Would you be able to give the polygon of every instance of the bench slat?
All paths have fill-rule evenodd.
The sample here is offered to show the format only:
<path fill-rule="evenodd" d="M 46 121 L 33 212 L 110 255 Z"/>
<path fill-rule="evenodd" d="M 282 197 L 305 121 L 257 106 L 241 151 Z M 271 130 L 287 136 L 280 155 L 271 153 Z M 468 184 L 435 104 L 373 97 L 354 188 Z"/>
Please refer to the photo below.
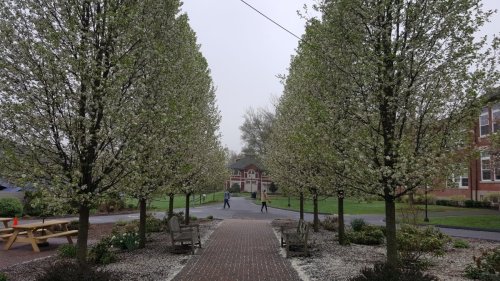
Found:
<path fill-rule="evenodd" d="M 40 240 L 44 240 L 50 238 L 66 236 L 72 236 L 78 234 L 78 230 L 69 230 L 71 231 L 60 232 L 46 235 L 40 236 L 35 237 L 35 239 Z"/>

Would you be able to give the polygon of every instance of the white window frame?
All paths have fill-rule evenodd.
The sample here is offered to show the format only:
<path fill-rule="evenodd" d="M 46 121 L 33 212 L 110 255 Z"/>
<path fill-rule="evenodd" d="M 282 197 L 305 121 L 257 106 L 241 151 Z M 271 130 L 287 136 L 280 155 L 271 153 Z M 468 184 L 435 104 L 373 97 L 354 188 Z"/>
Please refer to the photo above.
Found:
<path fill-rule="evenodd" d="M 468 185 L 462 185 L 464 179 L 467 179 L 467 183 L 468 181 L 468 176 L 462 175 L 457 177 L 458 183 L 457 181 L 458 185 L 458 188 L 461 189 L 467 189 L 468 187 Z"/>
<path fill-rule="evenodd" d="M 489 152 L 484 151 L 482 152 L 481 153 L 480 163 L 481 171 L 481 180 L 484 181 L 492 181 L 494 177 L 493 176 L 491 163 L 491 157 Z M 483 175 L 484 175 L 483 171 L 486 171 L 489 170 L 490 174 L 490 179 L 484 179 Z M 488 169 L 486 169 L 483 167 L 483 161 L 484 161 L 487 160 L 489 161 L 489 165 Z"/>
<path fill-rule="evenodd" d="M 483 110 L 479 118 L 479 131 L 480 137 L 483 137 L 489 135 L 490 131 L 489 113 L 488 108 L 487 108 Z M 483 134 L 482 128 L 484 127 L 488 129 L 488 132 L 484 133 Z M 481 122 L 482 122 L 484 116 L 486 116 L 486 123 L 482 124 Z"/>
<path fill-rule="evenodd" d="M 467 179 L 468 181 L 468 176 L 466 175 L 460 175 L 452 174 L 451 177 L 451 182 L 453 182 L 453 188 L 466 189 L 468 188 L 468 185 L 462 185 L 462 181 L 463 179 Z"/>
<path fill-rule="evenodd" d="M 492 107 L 492 127 L 491 132 L 495 132 L 500 131 L 500 104 L 497 104 Z M 495 113 L 499 114 L 497 118 L 495 118 Z M 496 131 L 495 129 L 495 125 L 497 125 L 498 123 L 498 127 Z M 498 122 L 495 121 L 499 120 L 498 121 Z"/>

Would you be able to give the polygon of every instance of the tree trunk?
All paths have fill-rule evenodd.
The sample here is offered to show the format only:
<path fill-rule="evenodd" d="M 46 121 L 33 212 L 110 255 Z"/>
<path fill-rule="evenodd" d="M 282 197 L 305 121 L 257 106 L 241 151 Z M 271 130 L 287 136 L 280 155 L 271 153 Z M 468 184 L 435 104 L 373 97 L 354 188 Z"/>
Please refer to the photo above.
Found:
<path fill-rule="evenodd" d="M 82 264 L 86 263 L 87 253 L 88 232 L 89 228 L 89 223 L 90 207 L 84 205 L 80 205 L 79 210 L 79 228 L 77 242 L 77 258 L 78 262 Z"/>
<path fill-rule="evenodd" d="M 318 196 L 316 192 L 313 195 L 313 201 L 314 211 L 314 215 L 313 224 L 314 232 L 319 232 L 319 223 L 318 206 Z"/>
<path fill-rule="evenodd" d="M 174 204 L 174 196 L 176 196 L 172 193 L 173 194 L 169 194 L 169 204 L 168 215 L 168 219 L 169 219 L 173 216 Z"/>
<path fill-rule="evenodd" d="M 185 223 L 186 225 L 189 224 L 190 220 L 189 213 L 190 195 L 190 193 L 188 193 L 186 194 L 186 198 L 185 215 Z"/>
<path fill-rule="evenodd" d="M 141 198 L 140 201 L 140 212 L 139 231 L 139 248 L 143 248 L 145 247 L 146 239 L 146 213 L 147 201 L 145 198 Z"/>
<path fill-rule="evenodd" d="M 343 197 L 339 196 L 338 199 L 338 226 L 339 244 L 342 245 L 346 245 L 347 243 L 345 235 L 344 213 L 343 198 Z"/>
<path fill-rule="evenodd" d="M 304 220 L 304 197 L 303 193 L 300 193 L 299 203 L 300 215 L 300 219 L 303 220 Z"/>
<path fill-rule="evenodd" d="M 392 196 L 385 195 L 385 207 L 386 223 L 387 257 L 387 262 L 393 265 L 397 265 L 398 261 L 397 245 L 396 236 L 396 221 L 395 202 Z"/>

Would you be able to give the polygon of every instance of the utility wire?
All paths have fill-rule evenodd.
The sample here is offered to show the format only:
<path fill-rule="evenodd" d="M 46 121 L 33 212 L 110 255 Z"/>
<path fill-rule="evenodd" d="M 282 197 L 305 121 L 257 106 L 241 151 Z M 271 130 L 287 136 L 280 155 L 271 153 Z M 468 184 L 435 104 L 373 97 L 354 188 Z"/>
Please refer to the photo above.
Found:
<path fill-rule="evenodd" d="M 252 9 L 264 17 L 268 20 L 290 34 L 295 37 L 299 40 L 302 41 L 302 39 L 289 30 L 284 27 L 266 15 L 248 3 L 243 0 L 240 0 L 241 2 L 245 4 Z"/>

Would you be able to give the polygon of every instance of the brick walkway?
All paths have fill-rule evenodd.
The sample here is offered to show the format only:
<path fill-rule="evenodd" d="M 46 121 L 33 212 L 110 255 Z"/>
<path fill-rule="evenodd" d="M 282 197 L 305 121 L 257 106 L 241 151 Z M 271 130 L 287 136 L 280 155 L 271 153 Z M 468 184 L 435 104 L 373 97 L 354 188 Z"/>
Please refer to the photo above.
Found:
<path fill-rule="evenodd" d="M 272 229 L 269 221 L 228 219 L 222 222 L 220 226 L 214 231 L 204 249 L 199 250 L 173 280 L 178 281 L 184 280 L 207 281 L 225 280 L 244 281 L 277 281 L 281 280 L 288 281 L 301 280 L 296 272 L 291 266 L 290 262 L 279 254 L 279 243 Z"/>

